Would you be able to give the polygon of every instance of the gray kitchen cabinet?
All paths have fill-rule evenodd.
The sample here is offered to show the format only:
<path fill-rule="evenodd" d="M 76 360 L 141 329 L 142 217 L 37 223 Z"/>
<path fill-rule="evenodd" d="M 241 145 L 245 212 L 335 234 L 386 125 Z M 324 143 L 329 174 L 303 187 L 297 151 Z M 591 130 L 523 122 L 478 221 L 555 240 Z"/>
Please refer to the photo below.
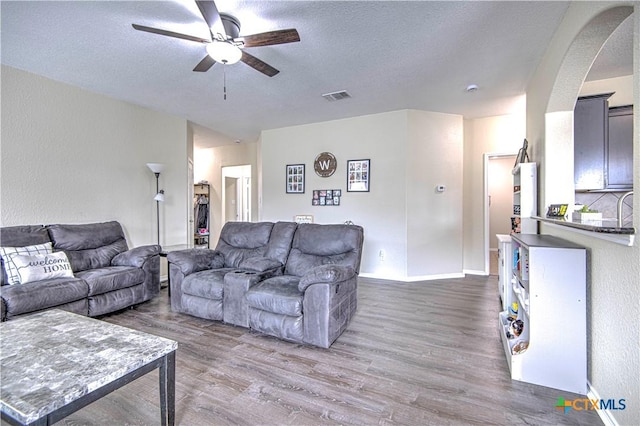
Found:
<path fill-rule="evenodd" d="M 605 142 L 608 137 L 608 99 L 613 93 L 609 93 L 601 95 L 589 96 L 578 98 L 574 111 L 574 174 L 576 191 L 583 191 L 605 188 Z"/>
<path fill-rule="evenodd" d="M 609 108 L 609 127 L 607 169 L 607 178 L 606 185 L 607 189 L 619 189 L 624 190 L 633 188 L 633 105 Z"/>
<path fill-rule="evenodd" d="M 609 108 L 608 99 L 613 93 L 579 97 L 574 110 L 574 174 L 576 191 L 619 191 L 632 189 L 633 185 L 633 106 Z"/>

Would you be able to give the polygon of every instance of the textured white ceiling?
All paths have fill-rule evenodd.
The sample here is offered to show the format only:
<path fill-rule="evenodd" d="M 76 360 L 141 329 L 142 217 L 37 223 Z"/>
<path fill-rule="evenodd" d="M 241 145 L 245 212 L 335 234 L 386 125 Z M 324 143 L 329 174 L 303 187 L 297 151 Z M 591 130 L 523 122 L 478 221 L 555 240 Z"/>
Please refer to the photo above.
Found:
<path fill-rule="evenodd" d="M 208 29 L 194 1 L 106 1 L 1 2 L 1 63 L 128 102 L 185 118 L 196 124 L 196 143 L 204 147 L 235 140 L 254 141 L 263 130 L 408 108 L 458 114 L 471 118 L 509 113 L 518 97 L 523 93 L 567 7 L 569 2 L 417 1 L 304 1 L 216 0 L 219 11 L 235 15 L 242 23 L 241 36 L 276 29 L 297 28 L 302 42 L 275 46 L 248 48 L 248 52 L 280 70 L 272 79 L 241 63 L 224 67 L 220 63 L 204 74 L 191 71 L 205 55 L 205 45 L 133 30 L 130 24 L 135 23 L 208 38 Z M 600 77 L 631 74 L 631 41 L 617 42 L 620 51 L 602 60 Z M 327 102 L 321 94 L 346 89 L 353 98 L 337 102 Z M 226 74 L 227 100 L 223 100 L 223 67 Z M 464 89 L 473 82 L 480 90 L 469 94 Z"/>

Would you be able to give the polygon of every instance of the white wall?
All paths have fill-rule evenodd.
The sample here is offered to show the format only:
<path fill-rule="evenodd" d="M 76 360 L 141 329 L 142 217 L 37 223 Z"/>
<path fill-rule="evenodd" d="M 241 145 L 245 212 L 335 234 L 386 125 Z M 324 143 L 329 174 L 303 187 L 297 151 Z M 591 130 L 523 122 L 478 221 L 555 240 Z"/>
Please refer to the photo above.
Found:
<path fill-rule="evenodd" d="M 614 92 L 614 94 L 608 99 L 610 107 L 624 106 L 633 104 L 633 75 L 600 80 L 585 81 L 580 90 L 580 96 L 586 96 Z"/>
<path fill-rule="evenodd" d="M 541 162 L 541 208 L 554 201 L 564 193 L 570 198 L 573 193 L 573 170 L 567 164 L 573 164 L 573 105 L 590 66 L 600 47 L 619 22 L 629 13 L 629 8 L 616 8 L 621 5 L 628 6 L 630 2 L 572 2 L 527 90 L 527 136 L 534 144 L 535 160 Z M 640 286 L 640 247 L 637 236 L 633 247 L 628 247 L 544 225 L 540 228 L 543 233 L 556 235 L 587 247 L 588 251 L 588 378 L 593 389 L 604 399 L 627 399 L 626 410 L 607 413 L 619 424 L 637 424 L 640 417 L 640 355 L 637 343 L 640 337 L 638 293 Z M 634 42 L 633 105 L 640 105 L 640 8 L 635 1 L 634 24 Z M 634 188 L 640 188 L 640 118 L 640 110 L 634 109 Z M 640 230 L 640 215 L 634 215 L 634 227 Z M 634 212 L 640 208 L 640 197 L 634 197 Z M 631 350 L 620 349 L 624 342 L 633 342 Z M 563 145 L 558 150 L 556 142 L 570 145 L 570 149 Z M 572 171 L 569 177 L 565 171 L 568 167 Z"/>
<path fill-rule="evenodd" d="M 455 217 L 461 206 L 462 119 L 458 116 L 428 112 L 405 110 L 267 131 L 262 132 L 260 144 L 262 179 L 261 220 L 292 220 L 295 214 L 312 214 L 316 223 L 342 223 L 349 220 L 364 227 L 365 240 L 361 270 L 363 275 L 402 280 L 461 274 L 461 228 Z M 370 192 L 346 192 L 346 162 L 355 159 L 371 159 Z M 284 177 L 286 164 L 306 164 L 306 194 L 286 194 Z M 338 167 L 333 176 L 326 178 L 319 177 L 313 170 L 313 163 L 317 155 L 325 151 L 333 153 L 337 157 Z M 342 189 L 341 206 L 311 206 L 312 191 L 316 189 Z M 444 210 L 454 218 L 446 225 L 434 219 L 428 208 L 439 214 Z M 449 184 L 449 191 L 439 198 L 433 191 L 436 183 Z M 450 255 L 444 263 L 435 264 L 429 259 L 438 259 L 442 252 Z M 383 261 L 379 256 L 380 249 L 386 253 Z"/>
<path fill-rule="evenodd" d="M 222 167 L 229 166 L 250 165 L 252 176 L 252 221 L 258 220 L 258 206 L 257 151 L 257 143 L 241 143 L 212 148 L 194 148 L 194 182 L 199 182 L 206 179 L 211 186 L 210 209 L 210 231 L 211 235 L 210 245 L 213 249 L 216 245 L 223 225 L 222 218 Z"/>
<path fill-rule="evenodd" d="M 0 226 L 60 223 L 82 223 L 117 220 L 123 225 L 130 246 L 156 243 L 156 205 L 153 199 L 156 187 L 155 177 L 146 166 L 147 162 L 165 163 L 165 169 L 160 178 L 160 187 L 165 190 L 165 203 L 161 204 L 161 244 L 184 244 L 187 240 L 186 151 L 187 125 L 185 120 L 118 101 L 2 65 L 1 167 Z"/>
<path fill-rule="evenodd" d="M 461 226 L 463 219 L 463 122 L 462 116 L 420 111 L 409 111 L 409 131 L 406 174 L 407 252 L 407 276 L 416 279 L 420 277 L 461 275 L 463 267 L 463 236 Z M 435 191 L 437 185 L 445 185 L 445 192 Z"/>
<path fill-rule="evenodd" d="M 484 153 L 516 153 L 522 145 L 525 137 L 525 97 L 523 96 L 518 104 L 517 110 L 514 114 L 494 117 L 490 117 L 464 121 L 464 214 L 463 218 L 464 240 L 464 270 L 469 273 L 480 274 L 485 273 L 486 258 L 485 241 L 484 192 Z"/>

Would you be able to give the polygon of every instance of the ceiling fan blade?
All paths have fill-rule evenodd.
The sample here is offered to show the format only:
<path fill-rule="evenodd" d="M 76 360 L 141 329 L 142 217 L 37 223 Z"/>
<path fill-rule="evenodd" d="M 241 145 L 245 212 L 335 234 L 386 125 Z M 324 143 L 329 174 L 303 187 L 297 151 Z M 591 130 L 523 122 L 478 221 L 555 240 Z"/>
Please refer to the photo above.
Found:
<path fill-rule="evenodd" d="M 225 40 L 227 36 L 224 26 L 217 8 L 214 1 L 208 1 L 200 0 L 202 1 L 195 0 L 198 7 L 213 35 L 221 34 Z"/>
<path fill-rule="evenodd" d="M 272 77 L 279 73 L 279 70 L 278 70 L 259 59 L 251 55 L 244 51 L 242 53 L 241 61 L 250 66 L 256 70 L 270 77 Z"/>
<path fill-rule="evenodd" d="M 154 28 L 136 24 L 132 24 L 133 28 L 137 30 L 152 33 L 186 40 L 203 43 L 209 43 L 212 41 L 198 37 L 183 34 L 165 30 Z"/>
<path fill-rule="evenodd" d="M 251 35 L 239 37 L 238 40 L 244 40 L 244 47 L 252 47 L 282 44 L 301 41 L 299 35 L 296 29 L 286 29 L 284 30 L 279 30 Z"/>
<path fill-rule="evenodd" d="M 206 55 L 196 66 L 193 70 L 195 72 L 205 72 L 209 70 L 216 62 L 215 60 L 208 55 Z"/>

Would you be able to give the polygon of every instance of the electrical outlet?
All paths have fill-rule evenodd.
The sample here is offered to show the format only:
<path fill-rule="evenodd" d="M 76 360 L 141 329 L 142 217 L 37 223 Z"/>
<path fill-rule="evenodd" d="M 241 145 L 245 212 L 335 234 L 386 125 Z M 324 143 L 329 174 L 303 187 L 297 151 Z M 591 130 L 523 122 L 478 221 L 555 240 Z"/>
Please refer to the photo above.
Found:
<path fill-rule="evenodd" d="M 381 249 L 379 252 L 379 257 L 380 261 L 384 261 L 385 259 L 386 254 L 384 250 Z"/>

